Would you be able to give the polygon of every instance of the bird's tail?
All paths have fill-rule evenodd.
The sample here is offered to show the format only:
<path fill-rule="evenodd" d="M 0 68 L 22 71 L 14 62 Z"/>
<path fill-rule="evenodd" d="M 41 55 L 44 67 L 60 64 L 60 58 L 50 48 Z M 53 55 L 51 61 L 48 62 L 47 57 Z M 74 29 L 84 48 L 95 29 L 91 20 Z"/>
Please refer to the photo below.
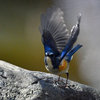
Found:
<path fill-rule="evenodd" d="M 84 45 L 77 44 L 77 45 L 72 48 L 66 55 L 67 55 L 67 59 L 65 59 L 69 62 L 70 62 L 74 53 Z"/>

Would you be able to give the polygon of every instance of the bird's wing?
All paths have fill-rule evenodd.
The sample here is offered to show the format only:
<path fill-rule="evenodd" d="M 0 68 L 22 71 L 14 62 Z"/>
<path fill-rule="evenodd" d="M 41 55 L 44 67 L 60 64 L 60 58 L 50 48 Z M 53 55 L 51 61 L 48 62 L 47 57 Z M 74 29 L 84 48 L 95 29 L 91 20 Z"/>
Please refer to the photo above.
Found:
<path fill-rule="evenodd" d="M 45 51 L 46 52 L 50 50 L 52 50 L 57 56 L 57 54 L 62 52 L 66 45 L 68 41 L 69 35 L 67 28 L 64 21 L 63 14 L 63 13 L 60 8 L 55 8 L 57 7 L 52 6 L 52 8 L 48 8 L 46 12 L 46 13 L 41 15 L 41 21 L 40 32 L 42 35 L 42 41 L 44 45 Z"/>
<path fill-rule="evenodd" d="M 73 45 L 76 41 L 79 34 L 80 28 L 80 26 L 81 14 L 79 14 L 78 19 L 78 21 L 76 25 L 72 27 L 71 34 L 71 35 L 66 46 L 62 52 L 61 55 L 61 59 L 59 60 L 62 60 L 65 56 L 67 53 L 68 52 L 70 51 L 73 46 Z M 81 45 L 80 44 L 80 46 L 81 46 Z"/>

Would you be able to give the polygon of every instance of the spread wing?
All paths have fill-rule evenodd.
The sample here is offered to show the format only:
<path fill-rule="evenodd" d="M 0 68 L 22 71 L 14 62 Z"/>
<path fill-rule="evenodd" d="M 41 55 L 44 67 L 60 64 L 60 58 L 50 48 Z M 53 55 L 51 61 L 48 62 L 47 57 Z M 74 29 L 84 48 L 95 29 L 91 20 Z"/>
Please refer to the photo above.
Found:
<path fill-rule="evenodd" d="M 60 57 L 62 58 L 60 60 L 62 60 L 65 57 L 66 54 L 68 55 L 71 57 L 79 48 L 83 46 L 79 44 L 77 45 L 73 49 L 71 49 L 76 41 L 78 37 L 80 31 L 80 20 L 81 20 L 81 14 L 79 14 L 79 16 L 78 16 L 78 21 L 75 26 L 72 27 L 71 34 L 70 38 L 70 37 L 66 46 L 62 52 Z M 69 53 L 68 52 L 69 52 Z M 68 53 L 68 54 L 67 53 Z"/>
<path fill-rule="evenodd" d="M 57 7 L 52 6 L 52 8 L 48 8 L 46 12 L 46 13 L 41 15 L 41 21 L 40 32 L 42 36 L 42 41 L 44 45 L 45 52 L 52 51 L 56 56 L 60 53 L 62 52 L 66 45 L 68 41 L 69 35 L 67 28 L 64 21 L 63 14 L 63 13 L 60 8 L 55 8 Z"/>

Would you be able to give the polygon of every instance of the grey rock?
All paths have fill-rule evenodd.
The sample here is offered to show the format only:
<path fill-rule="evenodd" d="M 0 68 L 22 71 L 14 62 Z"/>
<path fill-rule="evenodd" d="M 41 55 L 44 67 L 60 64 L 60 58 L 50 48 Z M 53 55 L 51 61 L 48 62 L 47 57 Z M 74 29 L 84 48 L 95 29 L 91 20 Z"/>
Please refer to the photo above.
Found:
<path fill-rule="evenodd" d="M 64 79 L 60 82 L 55 82 L 53 81 L 58 79 L 58 76 L 52 74 L 36 71 L 32 71 L 26 70 L 16 66 L 3 61 L 0 61 L 0 100 L 100 100 L 100 91 L 97 90 L 91 87 L 75 82 L 69 80 L 68 83 L 68 87 L 61 87 L 61 85 L 65 85 L 66 79 L 62 78 L 60 79 Z"/>

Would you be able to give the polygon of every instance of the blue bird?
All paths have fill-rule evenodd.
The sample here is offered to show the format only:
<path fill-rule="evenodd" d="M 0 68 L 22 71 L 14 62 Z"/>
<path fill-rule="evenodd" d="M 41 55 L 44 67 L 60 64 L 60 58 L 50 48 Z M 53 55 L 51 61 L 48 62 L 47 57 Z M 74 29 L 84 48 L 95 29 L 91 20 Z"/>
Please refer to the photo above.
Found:
<path fill-rule="evenodd" d="M 65 24 L 64 18 L 63 17 L 63 13 L 60 8 L 58 8 L 54 6 L 53 5 L 50 9 L 49 7 L 44 15 L 44 12 L 41 16 L 41 24 L 39 28 L 40 30 L 40 32 L 42 36 L 42 42 L 44 46 L 45 54 L 44 60 L 46 69 L 50 72 L 54 74 L 58 74 L 59 75 L 58 82 L 60 79 L 60 77 L 62 73 L 66 73 L 67 74 L 66 85 L 68 80 L 69 75 L 68 71 L 69 67 L 69 63 L 72 59 L 73 55 L 76 51 L 82 47 L 82 45 L 78 44 L 77 45 L 73 47 L 73 45 L 76 41 L 79 34 L 80 29 L 80 25 L 81 15 L 80 13 L 78 17 L 77 16 L 78 20 L 75 26 L 73 26 L 71 30 L 71 34 L 69 34 L 68 30 Z"/>

